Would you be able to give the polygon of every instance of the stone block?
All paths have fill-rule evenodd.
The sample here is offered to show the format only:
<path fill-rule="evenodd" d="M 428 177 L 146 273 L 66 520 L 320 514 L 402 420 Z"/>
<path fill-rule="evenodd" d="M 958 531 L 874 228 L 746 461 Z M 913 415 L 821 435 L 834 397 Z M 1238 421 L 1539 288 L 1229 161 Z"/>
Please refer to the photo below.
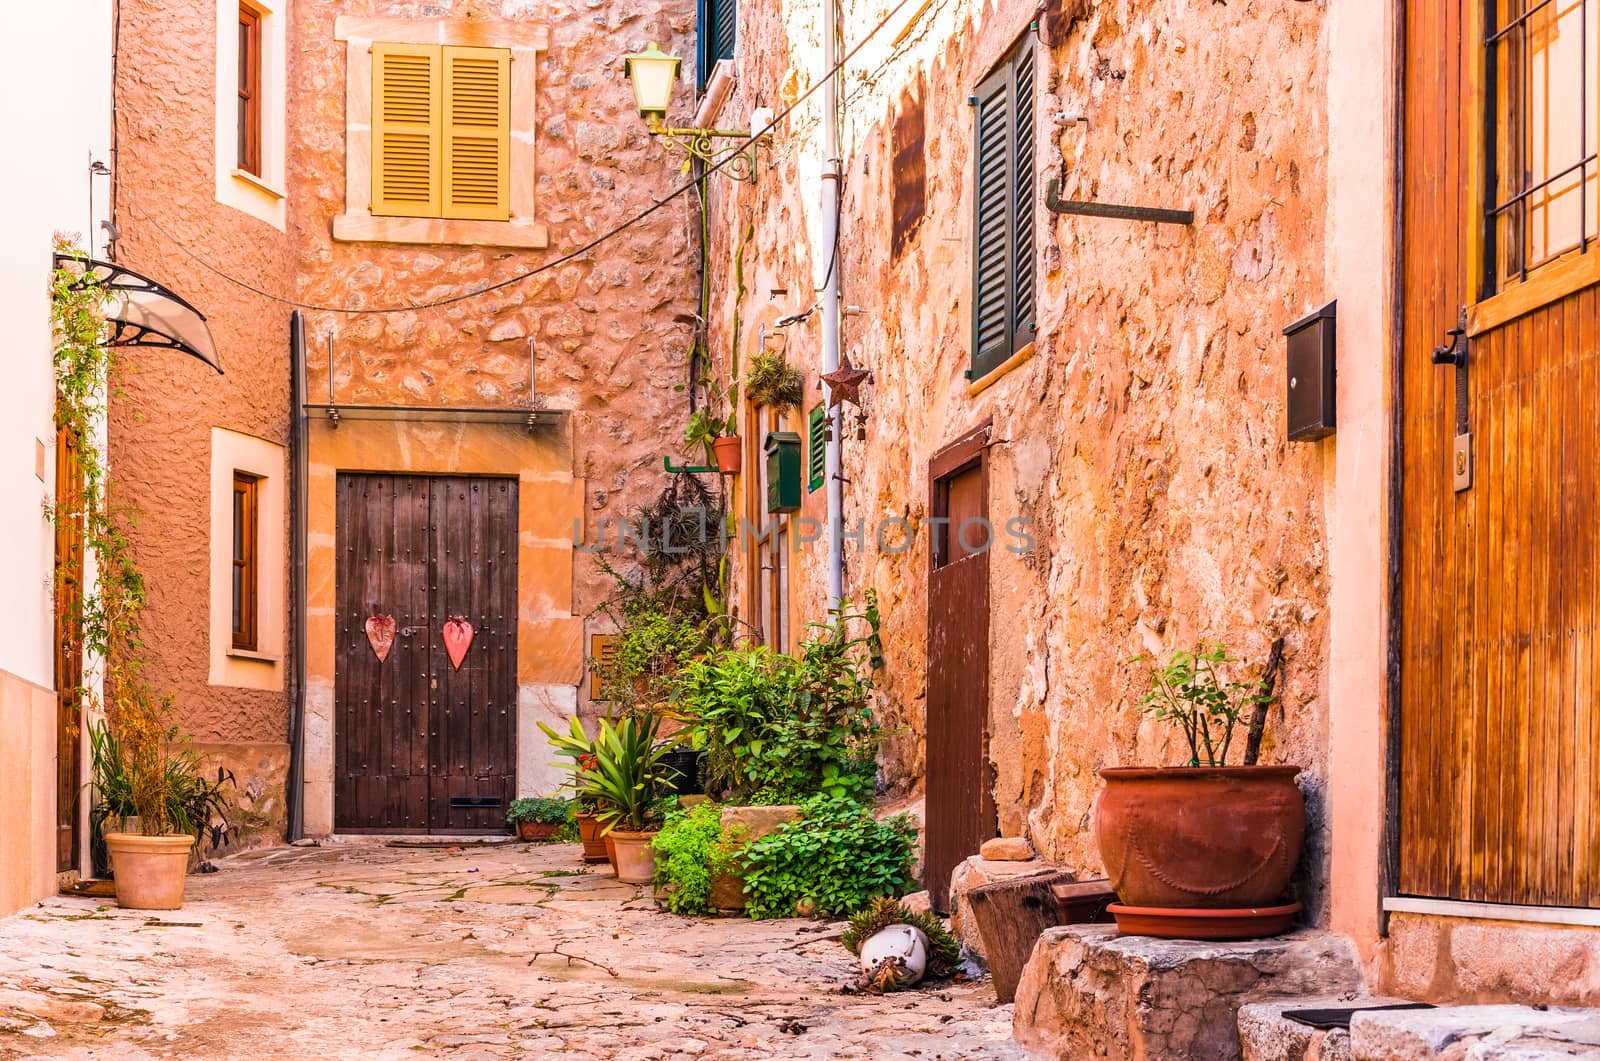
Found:
<path fill-rule="evenodd" d="M 756 839 L 769 835 L 781 825 L 800 818 L 800 807 L 793 805 L 770 806 L 730 806 L 722 809 L 721 820 L 724 836 L 742 842 Z M 735 872 L 724 872 L 713 875 L 710 881 L 708 901 L 713 908 L 724 911 L 742 910 L 746 900 L 742 874 Z"/>
<path fill-rule="evenodd" d="M 980 856 L 971 856 L 952 870 L 950 893 L 951 930 L 961 944 L 964 952 L 978 963 L 986 965 L 987 959 L 983 941 L 966 896 L 974 888 L 999 880 L 1039 873 L 1059 871 L 1060 867 L 1052 866 L 1037 860 L 1024 862 L 988 860 Z"/>
<path fill-rule="evenodd" d="M 1019 837 L 998 837 L 985 841 L 981 846 L 979 854 L 982 859 L 991 861 L 1020 862 L 1032 860 L 1035 856 L 1034 848 L 1026 839 Z"/>
<path fill-rule="evenodd" d="M 1238 1028 L 1243 1061 L 1352 1061 L 1349 1030 L 1345 1029 L 1318 1029 L 1283 1017 L 1284 1010 L 1401 1004 L 1408 1000 L 1377 996 L 1353 996 L 1345 995 L 1306 997 L 1251 1003 L 1239 1008 Z"/>
<path fill-rule="evenodd" d="M 1350 1026 L 1352 1061 L 1428 1061 L 1435 1058 L 1466 1059 L 1473 1061 L 1541 1061 L 1579 1057 L 1600 1058 L 1600 1009 L 1560 1008 L 1537 1009 L 1519 1005 L 1444 1006 L 1427 1010 L 1387 1011 L 1355 1015 Z"/>
<path fill-rule="evenodd" d="M 1181 941 L 1119 935 L 1111 925 L 1072 925 L 1047 930 L 1040 938 L 1016 988 L 1014 1037 L 1031 1056 L 1075 1061 L 1080 1058 L 1137 1059 L 1193 1058 L 1220 1061 L 1242 1057 L 1237 1021 L 1241 1005 L 1272 997 L 1344 994 L 1357 991 L 1363 986 L 1358 954 L 1347 938 L 1307 929 L 1271 939 L 1236 942 Z"/>

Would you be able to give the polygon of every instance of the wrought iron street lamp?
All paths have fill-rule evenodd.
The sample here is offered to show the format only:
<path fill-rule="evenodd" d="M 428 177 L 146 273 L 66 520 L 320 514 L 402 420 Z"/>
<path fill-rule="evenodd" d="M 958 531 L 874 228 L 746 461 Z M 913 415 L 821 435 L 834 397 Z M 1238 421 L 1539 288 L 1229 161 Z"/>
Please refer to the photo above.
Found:
<path fill-rule="evenodd" d="M 646 120 L 649 133 L 675 149 L 683 151 L 691 162 L 717 163 L 728 150 L 717 146 L 716 140 L 742 141 L 745 145 L 722 167 L 721 172 L 737 180 L 755 183 L 757 154 L 763 138 L 754 135 L 759 129 L 748 132 L 696 127 L 674 127 L 664 124 L 673 87 L 681 70 L 681 58 L 661 52 L 656 42 L 650 42 L 642 52 L 624 57 L 624 71 L 632 85 L 641 116 Z"/>

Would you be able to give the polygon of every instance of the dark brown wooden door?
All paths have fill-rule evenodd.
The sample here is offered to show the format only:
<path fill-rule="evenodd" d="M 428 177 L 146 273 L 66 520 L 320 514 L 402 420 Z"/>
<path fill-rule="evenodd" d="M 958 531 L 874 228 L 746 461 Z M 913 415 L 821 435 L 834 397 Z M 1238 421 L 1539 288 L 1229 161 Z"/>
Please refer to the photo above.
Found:
<path fill-rule="evenodd" d="M 504 812 L 515 791 L 516 603 L 517 485 L 509 479 L 348 474 L 339 475 L 336 519 L 338 628 L 335 694 L 335 828 L 352 832 L 471 832 L 504 830 Z M 451 617 L 461 617 L 475 629 L 459 670 L 451 664 L 442 632 Z M 369 617 L 392 616 L 395 632 L 387 658 L 380 661 L 366 629 Z"/>
<path fill-rule="evenodd" d="M 950 876 L 955 867 L 997 833 L 992 774 L 988 766 L 989 556 L 993 532 L 987 520 L 986 427 L 940 452 L 930 464 L 931 510 L 935 519 L 929 589 L 925 795 L 925 880 L 936 911 L 948 913 Z"/>
<path fill-rule="evenodd" d="M 1402 279 L 1400 577 L 1399 892 L 1407 895 L 1514 904 L 1589 906 L 1600 904 L 1600 647 L 1595 638 L 1600 544 L 1594 525 L 1600 488 L 1600 373 L 1596 367 L 1597 300 L 1594 232 L 1596 3 L 1448 2 L 1406 4 Z M 1550 181 L 1566 164 L 1555 119 L 1566 112 L 1580 122 L 1587 92 L 1590 131 L 1570 133 L 1573 169 Z M 1465 365 L 1433 356 L 1464 323 Z"/>

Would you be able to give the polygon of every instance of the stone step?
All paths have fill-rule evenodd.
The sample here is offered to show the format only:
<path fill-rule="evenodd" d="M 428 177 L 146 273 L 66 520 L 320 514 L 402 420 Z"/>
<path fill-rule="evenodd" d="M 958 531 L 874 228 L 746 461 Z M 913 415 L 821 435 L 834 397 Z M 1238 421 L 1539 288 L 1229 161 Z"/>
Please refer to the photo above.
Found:
<path fill-rule="evenodd" d="M 1349 1036 L 1351 1061 L 1430 1061 L 1434 1058 L 1470 1061 L 1564 1061 L 1574 1058 L 1600 1058 L 1600 1009 L 1548 1007 L 1543 1009 L 1519 1005 L 1445 1006 L 1428 1010 L 1395 1011 L 1359 1014 L 1352 1019 Z"/>
<path fill-rule="evenodd" d="M 1238 1016 L 1238 1031 L 1243 1061 L 1353 1061 L 1350 1045 L 1350 1032 L 1346 1029 L 1317 1029 L 1282 1016 L 1284 1010 L 1401 1004 L 1411 1000 L 1346 993 L 1348 994 L 1292 998 L 1250 1003 L 1241 1007 Z"/>
<path fill-rule="evenodd" d="M 1126 1059 L 1197 1059 L 1225 1061 L 1242 1057 L 1237 1020 L 1242 1005 L 1271 998 L 1355 995 L 1363 986 L 1356 948 L 1345 937 L 1317 930 L 1302 930 L 1271 939 L 1237 942 L 1178 941 L 1119 935 L 1111 925 L 1072 925 L 1047 930 L 1036 945 L 1016 991 L 1014 1038 L 1031 1056 L 1076 1061 L 1087 1058 Z"/>

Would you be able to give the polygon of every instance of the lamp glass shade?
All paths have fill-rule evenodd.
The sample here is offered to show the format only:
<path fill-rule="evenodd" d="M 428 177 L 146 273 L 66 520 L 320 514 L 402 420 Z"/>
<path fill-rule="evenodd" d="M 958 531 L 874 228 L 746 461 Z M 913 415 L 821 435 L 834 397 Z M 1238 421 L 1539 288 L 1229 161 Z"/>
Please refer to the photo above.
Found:
<path fill-rule="evenodd" d="M 669 105 L 673 84 L 677 79 L 681 65 L 681 58 L 662 53 L 655 42 L 650 42 L 642 53 L 625 56 L 625 72 L 633 86 L 640 113 L 644 116 L 665 116 Z"/>

